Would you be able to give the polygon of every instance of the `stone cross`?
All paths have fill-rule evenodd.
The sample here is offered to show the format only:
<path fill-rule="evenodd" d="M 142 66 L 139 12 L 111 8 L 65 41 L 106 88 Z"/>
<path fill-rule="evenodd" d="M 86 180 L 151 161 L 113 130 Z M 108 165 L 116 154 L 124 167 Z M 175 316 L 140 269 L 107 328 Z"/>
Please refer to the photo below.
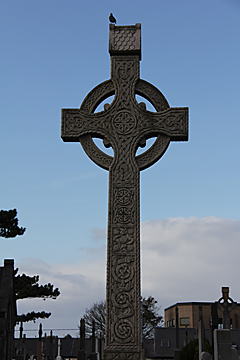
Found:
<path fill-rule="evenodd" d="M 160 91 L 151 84 L 139 78 L 139 71 L 141 56 L 141 23 L 134 26 L 116 26 L 110 23 L 109 50 L 111 58 L 111 78 L 95 87 L 86 97 L 79 109 L 62 109 L 62 140 L 68 142 L 80 142 L 84 150 L 91 160 L 101 167 L 109 171 L 108 233 L 107 250 L 106 326 L 106 334 L 104 360 L 123 359 L 139 360 L 142 356 L 141 337 L 140 278 L 140 204 L 139 184 L 140 171 L 149 167 L 161 158 L 167 149 L 170 141 L 188 141 L 188 108 L 170 108 L 168 102 Z M 92 138 L 101 138 L 105 146 L 113 148 L 114 156 L 107 155 L 96 146 Z M 153 137 L 157 138 L 151 147 L 141 155 L 136 156 L 137 148 L 145 146 L 146 140 Z M 147 111 L 145 103 L 137 103 L 135 94 L 142 96 L 152 104 L 156 112 Z M 114 99 L 111 104 L 105 104 L 103 112 L 94 112 L 100 102 L 115 94 Z"/>
<path fill-rule="evenodd" d="M 237 307 L 237 303 L 233 301 L 233 300 L 229 295 L 229 287 L 222 287 L 222 296 L 217 302 L 219 310 L 222 312 L 223 318 L 223 322 L 222 320 L 223 325 L 223 329 L 229 329 L 231 328 L 230 317 L 230 312 L 236 308 Z"/>

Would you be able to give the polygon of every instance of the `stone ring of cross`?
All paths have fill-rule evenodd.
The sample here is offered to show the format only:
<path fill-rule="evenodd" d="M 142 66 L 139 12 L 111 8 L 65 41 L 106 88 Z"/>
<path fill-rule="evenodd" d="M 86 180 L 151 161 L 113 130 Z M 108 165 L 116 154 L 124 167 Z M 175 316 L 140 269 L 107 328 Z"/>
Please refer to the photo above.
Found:
<path fill-rule="evenodd" d="M 155 137 L 156 139 L 150 148 L 140 155 L 136 156 L 136 160 L 139 170 L 143 170 L 152 165 L 160 159 L 167 149 L 170 142 L 170 136 L 162 134 L 154 134 L 148 138 Z M 102 102 L 111 96 L 115 94 L 114 82 L 110 79 L 100 84 L 90 91 L 83 101 L 80 110 L 89 113 L 93 113 Z M 154 86 L 148 82 L 138 78 L 135 88 L 135 94 L 141 96 L 150 102 L 157 112 L 163 111 L 169 109 L 169 105 L 163 94 Z M 108 170 L 113 160 L 113 157 L 108 155 L 98 148 L 94 142 L 92 134 L 85 134 L 80 137 L 80 141 L 83 148 L 87 155 L 99 166 L 107 170 Z M 122 113 L 117 113 L 113 120 L 115 126 L 120 134 L 122 132 L 126 133 L 130 132 L 132 127 L 134 127 L 134 121 L 130 112 L 122 111 Z M 142 112 L 147 112 L 145 102 L 138 103 L 136 102 Z M 138 147 L 145 147 L 147 138 L 143 137 L 138 143 Z M 105 138 L 103 140 L 103 144 L 107 147 L 111 146 L 110 142 Z M 121 116 L 124 117 L 122 123 L 127 124 L 128 128 L 126 130 L 126 124 L 124 130 L 121 126 Z M 109 110 L 112 104 L 104 104 L 104 111 Z M 126 117 L 128 117 L 128 121 L 126 122 Z"/>

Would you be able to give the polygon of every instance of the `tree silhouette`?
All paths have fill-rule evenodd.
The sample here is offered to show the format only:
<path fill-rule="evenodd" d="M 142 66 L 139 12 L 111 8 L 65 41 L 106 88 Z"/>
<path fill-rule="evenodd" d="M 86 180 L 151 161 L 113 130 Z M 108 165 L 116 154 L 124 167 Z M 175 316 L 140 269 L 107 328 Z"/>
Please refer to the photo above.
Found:
<path fill-rule="evenodd" d="M 17 275 L 18 269 L 15 269 L 15 292 L 16 300 L 30 298 L 41 298 L 44 300 L 50 298 L 55 300 L 60 294 L 59 288 L 54 288 L 54 286 L 50 283 L 43 285 L 38 285 L 39 279 L 39 275 L 33 277 L 25 275 L 26 274 Z M 17 322 L 23 322 L 34 321 L 39 318 L 45 319 L 50 317 L 52 313 L 46 313 L 45 311 L 39 312 L 33 312 L 35 311 L 25 314 L 17 315 Z"/>
<path fill-rule="evenodd" d="M 157 301 L 151 295 L 147 298 L 141 297 L 141 306 L 142 324 L 142 328 L 143 338 L 149 338 L 147 339 L 153 338 L 154 334 L 154 328 L 158 326 L 163 326 L 163 317 L 157 313 L 160 309 L 160 307 L 157 307 Z M 86 336 L 92 336 L 92 325 L 95 320 L 95 329 L 105 337 L 105 329 L 106 307 L 106 301 L 104 300 L 92 304 L 91 308 L 87 308 L 85 313 L 83 317 L 85 321 Z"/>
<path fill-rule="evenodd" d="M 14 287 L 15 286 L 15 300 L 30 298 L 42 298 L 44 301 L 48 298 L 56 299 L 60 294 L 59 289 L 54 287 L 53 285 L 49 283 L 44 285 L 39 285 L 39 276 L 37 275 L 32 277 L 24 274 L 17 276 L 18 270 L 17 268 L 15 271 Z M 23 235 L 26 229 L 18 226 L 17 209 L 10 210 L 0 210 L 0 237 L 9 238 L 13 238 L 19 235 Z M 41 312 L 34 312 L 34 311 L 26 314 L 18 315 L 17 316 L 16 322 L 21 322 L 34 321 L 39 318 L 47 318 L 51 316 L 51 313 Z"/>
<path fill-rule="evenodd" d="M 11 210 L 1 210 L 0 213 L 0 237 L 9 238 L 13 238 L 17 236 L 18 235 L 23 235 L 26 229 L 27 228 L 19 227 L 18 224 L 17 212 L 16 208 Z"/>

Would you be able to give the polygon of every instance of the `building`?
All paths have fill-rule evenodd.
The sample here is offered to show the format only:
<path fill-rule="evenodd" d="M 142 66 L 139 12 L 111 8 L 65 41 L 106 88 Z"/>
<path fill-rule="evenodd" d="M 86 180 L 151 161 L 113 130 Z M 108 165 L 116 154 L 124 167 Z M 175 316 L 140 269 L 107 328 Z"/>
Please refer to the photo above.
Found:
<path fill-rule="evenodd" d="M 0 360 L 12 360 L 13 356 L 14 344 L 14 330 L 16 315 L 16 304 L 14 286 L 14 260 L 8 260 L 4 259 L 4 266 L 0 268 Z"/>
<path fill-rule="evenodd" d="M 218 303 L 206 302 L 183 302 L 172 305 L 164 310 L 165 322 L 165 327 L 176 327 L 176 306 L 178 309 L 178 322 L 179 328 L 187 327 L 192 328 L 198 328 L 199 318 L 199 307 L 202 307 L 202 312 L 203 320 L 205 328 L 211 328 L 212 316 L 211 309 L 212 305 Z M 240 329 L 240 303 L 237 303 L 237 307 L 230 312 L 230 323 L 232 329 Z M 218 328 L 221 328 L 223 323 L 223 315 L 220 309 L 217 308 Z"/>
<path fill-rule="evenodd" d="M 180 349 L 192 340 L 196 339 L 198 337 L 198 333 L 197 328 L 184 328 L 182 327 L 178 329 L 171 327 L 167 328 L 163 328 L 157 327 L 155 330 L 154 349 L 151 353 L 149 351 L 150 357 L 147 352 L 146 357 L 148 359 L 159 359 L 164 360 L 171 359 L 173 360 L 175 355 L 176 349 Z M 240 329 L 231 330 L 231 347 L 232 359 L 240 360 Z M 212 329 L 205 329 L 204 333 L 206 341 L 207 339 L 213 349 Z"/>
<path fill-rule="evenodd" d="M 229 352 L 231 352 L 232 359 L 240 359 L 240 304 L 233 301 L 229 296 L 229 287 L 222 287 L 222 297 L 216 302 L 183 302 L 172 305 L 164 310 L 165 316 L 165 329 L 156 328 L 155 333 L 155 356 L 161 359 L 165 358 L 161 356 L 174 356 L 174 352 L 177 348 L 180 349 L 190 341 L 200 336 L 204 343 L 204 338 L 208 340 L 213 350 L 213 335 L 214 329 L 231 329 L 226 331 L 230 331 L 228 340 Z M 215 330 L 221 332 L 224 330 Z M 186 335 L 184 339 L 184 331 Z M 216 342 L 214 346 L 215 349 Z"/>

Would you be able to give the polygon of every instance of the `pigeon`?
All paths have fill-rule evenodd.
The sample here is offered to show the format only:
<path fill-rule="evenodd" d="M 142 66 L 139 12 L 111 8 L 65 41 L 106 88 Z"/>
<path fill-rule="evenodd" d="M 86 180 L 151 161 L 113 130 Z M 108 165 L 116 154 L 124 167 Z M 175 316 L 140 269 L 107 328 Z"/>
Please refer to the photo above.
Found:
<path fill-rule="evenodd" d="M 115 23 L 116 25 L 116 20 L 112 13 L 110 13 L 109 20 L 111 23 Z"/>

